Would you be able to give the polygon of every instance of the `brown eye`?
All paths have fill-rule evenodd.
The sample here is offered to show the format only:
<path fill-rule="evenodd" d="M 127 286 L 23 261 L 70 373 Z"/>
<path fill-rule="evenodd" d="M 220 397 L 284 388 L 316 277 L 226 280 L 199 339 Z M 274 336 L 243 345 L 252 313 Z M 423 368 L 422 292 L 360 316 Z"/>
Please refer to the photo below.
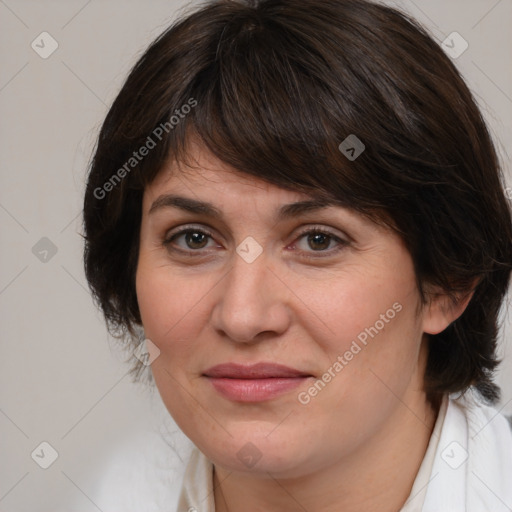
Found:
<path fill-rule="evenodd" d="M 212 247 L 211 246 L 210 242 L 214 242 L 211 234 L 200 229 L 192 229 L 183 229 L 167 236 L 167 238 L 163 241 L 163 245 L 169 250 L 177 250 L 193 252 Z"/>
<path fill-rule="evenodd" d="M 349 245 L 349 242 L 332 233 L 324 228 L 310 228 L 300 233 L 294 244 L 300 255 L 306 258 L 313 258 L 332 256 Z"/>
<path fill-rule="evenodd" d="M 193 249 L 200 249 L 206 246 L 208 239 L 208 235 L 201 232 L 190 231 L 184 234 L 186 244 L 188 248 Z"/>
<path fill-rule="evenodd" d="M 329 246 L 332 240 L 331 236 L 324 233 L 314 233 L 308 235 L 307 240 L 309 246 L 312 250 L 317 251 L 321 251 L 329 248 Z"/>

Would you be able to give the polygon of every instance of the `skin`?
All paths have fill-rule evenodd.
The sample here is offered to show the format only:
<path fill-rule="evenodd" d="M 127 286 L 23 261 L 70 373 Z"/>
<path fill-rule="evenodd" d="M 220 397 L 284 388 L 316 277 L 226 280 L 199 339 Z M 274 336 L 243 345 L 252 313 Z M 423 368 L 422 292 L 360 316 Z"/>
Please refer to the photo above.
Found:
<path fill-rule="evenodd" d="M 423 387 L 428 335 L 440 332 L 461 314 L 470 298 L 453 307 L 441 293 L 427 307 L 420 304 L 412 260 L 399 236 L 338 205 L 277 222 L 275 215 L 280 206 L 309 198 L 305 194 L 282 189 L 230 168 L 196 144 L 190 144 L 189 156 L 197 163 L 192 167 L 168 163 L 144 193 L 139 259 L 136 277 L 137 296 L 146 337 L 159 347 L 160 355 L 152 364 L 152 371 L 162 400 L 181 429 L 214 464 L 216 512 L 331 511 L 397 511 L 407 499 L 428 444 L 437 413 L 427 402 Z M 203 375 L 208 368 L 224 362 L 255 363 L 260 361 L 281 363 L 312 375 L 303 386 L 271 400 L 258 403 L 233 402 L 220 395 Z M 298 402 L 298 393 L 307 390 L 346 351 L 361 332 L 372 325 L 397 302 L 403 307 L 306 406 Z M 148 213 L 156 198 L 169 193 L 211 203 L 221 211 L 220 219 L 167 206 Z M 261 255 L 249 264 L 235 250 L 250 235 L 264 249 Z M 250 441 L 262 456 L 255 466 L 247 468 L 236 453 Z M 320 228 L 347 242 L 342 244 L 328 237 L 314 244 L 300 231 Z M 185 226 L 196 232 L 211 231 L 212 237 L 197 235 L 191 242 L 183 234 L 167 245 L 163 242 Z"/>

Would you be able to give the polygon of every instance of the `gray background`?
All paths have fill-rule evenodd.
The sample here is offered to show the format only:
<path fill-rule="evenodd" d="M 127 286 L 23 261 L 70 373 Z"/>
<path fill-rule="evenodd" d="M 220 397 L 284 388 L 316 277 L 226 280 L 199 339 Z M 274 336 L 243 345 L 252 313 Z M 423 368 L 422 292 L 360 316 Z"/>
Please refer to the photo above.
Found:
<path fill-rule="evenodd" d="M 1 361 L 0 384 L 0 512 L 80 510 L 85 511 L 110 510 L 99 491 L 105 469 L 115 451 L 123 453 L 143 433 L 161 429 L 166 416 L 157 394 L 130 383 L 124 355 L 107 335 L 103 320 L 91 301 L 82 269 L 81 211 L 85 172 L 99 126 L 131 66 L 146 47 L 186 5 L 178 0 L 129 1 L 111 0 L 70 1 L 0 0 L 0 157 L 1 161 L 0 210 L 1 247 L 0 254 Z M 474 92 L 495 137 L 507 175 L 508 186 L 512 187 L 509 152 L 512 145 L 512 69 L 511 0 L 465 0 L 447 1 L 405 0 L 396 3 L 424 23 L 439 42 L 457 30 L 470 45 L 456 62 Z M 501 338 L 500 354 L 506 359 L 497 378 L 503 389 L 502 411 L 512 415 L 512 331 L 509 317 Z M 59 456 L 48 469 L 41 469 L 30 455 L 44 440 L 54 447 Z M 49 32 L 59 45 L 53 54 L 44 60 L 30 45 L 44 31 Z M 51 245 L 56 254 L 40 252 Z M 174 430 L 167 417 L 167 432 Z"/>

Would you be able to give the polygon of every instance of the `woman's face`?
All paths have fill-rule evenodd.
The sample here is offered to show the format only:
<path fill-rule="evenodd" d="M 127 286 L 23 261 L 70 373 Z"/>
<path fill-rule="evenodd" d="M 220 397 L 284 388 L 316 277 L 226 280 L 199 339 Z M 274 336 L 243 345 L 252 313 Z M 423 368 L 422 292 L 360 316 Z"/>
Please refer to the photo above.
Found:
<path fill-rule="evenodd" d="M 339 206 L 316 208 L 308 195 L 289 191 L 235 171 L 194 145 L 198 168 L 166 167 L 145 191 L 136 284 L 138 301 L 146 337 L 161 350 L 151 368 L 164 404 L 186 435 L 216 464 L 235 471 L 270 472 L 280 477 L 304 475 L 355 454 L 368 442 L 389 432 L 426 401 L 422 389 L 425 355 L 424 331 L 428 329 L 425 311 L 420 306 L 412 259 L 398 236 Z"/>

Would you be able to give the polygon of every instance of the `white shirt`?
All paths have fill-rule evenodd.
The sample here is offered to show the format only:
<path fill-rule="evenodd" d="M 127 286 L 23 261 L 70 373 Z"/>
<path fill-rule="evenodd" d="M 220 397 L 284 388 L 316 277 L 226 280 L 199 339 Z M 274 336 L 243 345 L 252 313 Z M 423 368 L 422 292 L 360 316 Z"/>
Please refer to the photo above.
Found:
<path fill-rule="evenodd" d="M 400 512 L 512 512 L 512 433 L 506 419 L 494 409 L 481 404 L 469 391 L 465 397 L 446 396 L 442 403 L 428 447 L 408 498 Z M 113 482 L 111 477 L 105 480 L 97 503 L 104 512 L 170 512 L 215 512 L 213 485 L 213 464 L 192 443 L 178 451 L 176 443 L 167 441 L 165 449 L 148 446 L 148 455 L 134 467 L 125 466 L 129 461 L 117 466 L 125 471 L 125 476 Z M 174 464 L 169 464 L 169 444 L 175 452 Z"/>

